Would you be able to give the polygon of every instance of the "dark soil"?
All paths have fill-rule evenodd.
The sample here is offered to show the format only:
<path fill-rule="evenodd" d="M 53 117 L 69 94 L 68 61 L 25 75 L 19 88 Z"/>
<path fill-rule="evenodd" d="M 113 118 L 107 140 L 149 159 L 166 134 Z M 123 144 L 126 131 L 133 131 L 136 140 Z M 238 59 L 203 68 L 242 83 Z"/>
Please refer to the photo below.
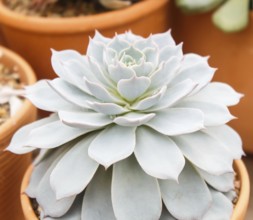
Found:
<path fill-rule="evenodd" d="M 4 86 L 6 86 L 10 87 L 14 89 L 21 89 L 23 86 L 20 80 L 18 72 L 17 67 L 13 66 L 15 67 L 10 68 L 1 63 L 1 59 L 0 61 L 0 89 Z M 9 103 L 0 103 L 0 125 L 4 123 L 6 120 L 10 118 L 10 108 Z"/>
<path fill-rule="evenodd" d="M 105 12 L 109 10 L 104 8 L 98 3 L 98 0 L 71 0 L 73 1 L 67 0 L 4 0 L 5 5 L 9 8 L 14 11 L 25 15 L 45 17 L 70 17 L 90 15 Z"/>

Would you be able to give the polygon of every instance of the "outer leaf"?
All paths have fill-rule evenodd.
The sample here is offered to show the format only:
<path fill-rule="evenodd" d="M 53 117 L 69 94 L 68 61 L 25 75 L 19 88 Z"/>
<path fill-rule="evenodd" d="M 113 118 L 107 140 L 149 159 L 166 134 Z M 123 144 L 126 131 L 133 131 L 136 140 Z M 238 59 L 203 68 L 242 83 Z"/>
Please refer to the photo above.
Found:
<path fill-rule="evenodd" d="M 181 174 L 180 174 L 178 183 L 174 181 L 170 180 L 160 180 L 159 183 L 161 190 L 163 201 L 165 205 L 171 214 L 177 219 L 201 219 L 208 209 L 211 204 L 212 200 L 211 199 L 211 195 L 207 186 L 204 181 L 199 175 L 190 163 L 188 162 L 185 166 Z"/>
<path fill-rule="evenodd" d="M 156 111 L 156 116 L 151 120 L 146 123 L 146 125 L 152 128 L 165 135 L 169 135 L 171 136 L 178 135 L 195 132 L 203 128 L 204 126 L 204 118 L 203 114 L 200 110 L 196 109 L 186 108 L 169 108 L 169 109 L 157 112 Z M 188 116 L 190 115 L 191 117 Z"/>
<path fill-rule="evenodd" d="M 221 193 L 217 191 L 210 189 L 210 191 L 212 195 L 212 204 L 208 211 L 203 218 L 203 220 L 218 219 L 226 220 L 230 220 L 232 215 L 233 207 L 232 202 L 228 199 Z"/>
<path fill-rule="evenodd" d="M 73 104 L 69 102 L 64 99 L 51 88 L 48 84 L 46 80 L 41 80 L 36 83 L 36 84 L 26 87 L 26 93 L 25 97 L 29 99 L 36 107 L 47 111 L 56 112 L 60 110 L 77 109 L 78 109 L 78 106 Z"/>
<path fill-rule="evenodd" d="M 161 212 L 162 208 L 162 204 L 157 180 L 144 173 L 133 156 L 114 165 L 113 171 L 112 186 L 112 202 L 114 211 L 117 219 L 124 220 L 150 220 L 159 219 Z"/>
<path fill-rule="evenodd" d="M 154 177 L 161 179 L 173 179 L 177 181 L 178 177 L 184 166 L 185 161 L 183 156 L 181 152 L 178 148 L 176 144 L 168 137 L 160 134 L 149 128 L 142 126 L 137 129 L 136 136 L 137 134 L 136 140 L 135 155 L 140 165 L 146 173 Z"/>
<path fill-rule="evenodd" d="M 49 81 L 48 82 L 51 87 L 63 98 L 69 102 L 70 102 L 82 108 L 86 108 L 88 107 L 87 102 L 97 100 L 93 98 L 93 97 L 67 82 L 59 78 L 56 78 L 56 79 Z"/>
<path fill-rule="evenodd" d="M 197 101 L 183 101 L 174 106 L 176 107 L 189 108 L 193 108 L 198 109 L 203 112 L 204 116 L 204 125 L 207 126 L 217 126 L 226 124 L 226 123 L 235 118 L 233 115 L 231 115 L 227 107 L 226 106 L 212 103 L 207 101 L 203 102 Z"/>
<path fill-rule="evenodd" d="M 92 142 L 90 145 L 89 150 L 88 152 L 90 157 L 107 168 L 111 165 L 129 156 L 133 153 L 135 145 L 135 128 L 133 127 L 124 127 L 116 125 L 108 127 L 102 131 L 98 135 Z"/>
<path fill-rule="evenodd" d="M 40 182 L 36 191 L 36 198 L 46 217 L 47 216 L 56 217 L 60 217 L 66 213 L 72 205 L 75 199 L 75 196 L 67 197 L 63 199 L 59 200 L 56 199 L 56 196 L 50 185 L 50 176 L 52 171 L 63 155 L 64 154 L 60 154 L 55 160 L 45 174 Z"/>
<path fill-rule="evenodd" d="M 211 186 L 217 190 L 223 192 L 227 192 L 233 189 L 234 189 L 234 174 L 233 172 L 227 173 L 220 175 L 215 175 L 209 174 L 209 173 L 197 168 L 197 170 L 206 182 Z"/>
<path fill-rule="evenodd" d="M 183 153 L 185 157 L 198 167 L 206 171 L 211 174 L 216 175 L 220 175 L 229 172 L 233 172 L 232 163 L 233 163 L 233 159 L 228 152 L 218 141 L 214 139 L 210 136 L 202 132 L 199 131 L 194 133 L 184 135 L 176 136 L 172 138 L 176 143 Z"/>
<path fill-rule="evenodd" d="M 59 155 L 63 156 L 64 154 L 68 149 L 68 148 L 72 146 L 73 145 L 69 144 L 69 143 L 59 148 L 52 150 L 50 150 L 38 164 L 34 164 L 34 166 L 30 179 L 29 184 L 25 192 L 27 193 L 29 197 L 34 198 L 36 197 L 36 192 L 40 182 L 52 164 L 59 156 Z"/>
<path fill-rule="evenodd" d="M 241 156 L 245 154 L 244 153 L 242 147 L 242 141 L 238 133 L 235 131 L 230 127 L 226 125 L 221 125 L 223 126 L 210 127 L 207 129 L 203 131 L 208 134 L 220 142 L 223 146 L 223 147 L 227 149 L 234 159 L 241 159 Z"/>
<path fill-rule="evenodd" d="M 58 118 L 56 114 L 53 114 L 52 116 L 42 119 L 24 126 L 21 128 L 14 134 L 10 143 L 6 150 L 10 151 L 17 154 L 22 154 L 30 152 L 34 150 L 36 146 L 32 147 L 28 146 L 26 143 L 31 131 L 44 125 L 46 125 L 49 123 L 54 122 L 59 119 Z"/>
<path fill-rule="evenodd" d="M 210 82 L 213 76 L 216 69 L 210 67 L 207 62 L 203 57 L 199 57 L 199 61 L 191 62 L 190 65 L 187 56 L 193 56 L 190 54 L 185 54 L 184 57 L 183 61 L 182 61 L 180 70 L 178 72 L 177 76 L 173 79 L 172 84 L 176 84 L 186 79 L 190 79 L 194 81 L 194 82 L 198 84 L 196 88 L 194 89 L 193 93 L 196 93 Z"/>
<path fill-rule="evenodd" d="M 165 206 L 163 206 L 162 211 L 162 212 L 161 216 L 159 220 L 176 220 L 168 211 Z"/>
<path fill-rule="evenodd" d="M 83 194 L 82 194 L 78 196 L 77 197 L 71 207 L 66 214 L 59 218 L 53 218 L 49 217 L 41 218 L 44 220 L 81 220 L 81 212 L 82 204 Z"/>
<path fill-rule="evenodd" d="M 82 129 L 70 127 L 64 124 L 60 121 L 55 121 L 41 126 L 31 131 L 25 144 L 27 146 L 35 147 L 40 148 L 53 148 L 57 147 L 78 137 L 91 131 L 91 129 Z"/>
<path fill-rule="evenodd" d="M 101 167 L 100 166 L 91 182 L 88 186 L 85 192 L 84 199 L 83 197 L 82 214 L 82 219 L 86 219 L 107 220 L 116 220 L 112 206 L 111 193 L 111 185 L 112 173 L 112 169 L 109 169 L 106 171 Z"/>
<path fill-rule="evenodd" d="M 224 105 L 229 106 L 237 105 L 243 95 L 239 93 L 236 92 L 233 88 L 228 85 L 224 83 L 217 82 L 213 82 L 209 84 L 204 88 L 193 96 L 188 97 L 187 100 L 192 101 L 203 101 L 205 102 L 208 98 L 208 102 L 210 102 L 216 104 Z"/>
<path fill-rule="evenodd" d="M 79 194 L 83 191 L 90 181 L 98 168 L 99 164 L 97 163 L 88 156 L 88 148 L 91 142 L 95 136 L 94 135 L 83 138 L 69 150 L 57 164 L 53 170 L 50 176 L 50 183 L 53 190 L 55 191 L 57 199 L 61 199 L 75 195 Z"/>

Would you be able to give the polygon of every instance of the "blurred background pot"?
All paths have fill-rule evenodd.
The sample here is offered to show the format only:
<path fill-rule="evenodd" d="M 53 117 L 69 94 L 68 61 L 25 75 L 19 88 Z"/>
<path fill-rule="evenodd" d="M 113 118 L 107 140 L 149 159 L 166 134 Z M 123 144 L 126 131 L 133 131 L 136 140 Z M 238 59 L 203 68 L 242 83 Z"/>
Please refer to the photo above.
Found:
<path fill-rule="evenodd" d="M 124 9 L 106 12 L 101 14 L 68 18 L 48 18 L 25 16 L 12 11 L 5 7 L 2 0 L 0 0 L 0 20 L 7 45 L 15 51 L 22 55 L 25 59 L 29 61 L 37 74 L 39 79 L 44 78 L 51 78 L 55 77 L 51 67 L 50 58 L 51 56 L 50 47 L 56 50 L 71 49 L 77 50 L 83 54 L 86 50 L 90 36 L 94 35 L 95 29 L 99 30 L 102 34 L 110 37 L 114 36 L 115 32 L 120 33 L 124 32 L 130 29 L 136 34 L 147 36 L 151 33 L 166 32 L 170 26 L 170 15 L 169 10 L 170 4 L 170 0 L 143 0 Z"/>
<path fill-rule="evenodd" d="M 244 150 L 248 153 L 253 153 L 253 140 L 252 136 L 253 132 L 253 127 L 250 121 L 252 117 L 253 107 L 253 100 L 252 102 L 253 92 L 252 86 L 253 84 L 253 12 L 250 13 L 250 23 L 246 29 L 237 33 L 225 33 L 216 28 L 211 21 L 212 12 L 203 14 L 193 15 L 185 15 L 177 8 L 174 5 L 172 11 L 174 17 L 172 27 L 172 34 L 178 43 L 184 41 L 184 52 L 192 52 L 200 54 L 204 56 L 210 55 L 209 65 L 218 68 L 213 81 L 220 81 L 228 83 L 239 92 L 244 94 L 245 96 L 237 106 L 230 108 L 233 115 L 239 118 L 239 120 L 234 120 L 229 124 L 240 133 L 244 144 Z"/>
<path fill-rule="evenodd" d="M 233 214 L 232 215 L 231 220 L 244 220 L 247 210 L 249 199 L 250 188 L 249 177 L 246 168 L 244 164 L 241 160 L 236 160 L 234 164 L 235 171 L 237 172 L 238 177 L 241 182 L 241 186 L 238 200 L 234 208 Z M 21 187 L 21 202 L 23 211 L 25 216 L 25 220 L 38 220 L 37 216 L 36 216 L 31 204 L 31 200 L 29 198 L 25 193 L 25 189 L 27 188 L 32 171 L 32 164 L 27 170 L 24 176 Z"/>
<path fill-rule="evenodd" d="M 8 145 L 10 141 L 13 134 L 22 126 L 26 124 L 35 120 L 36 116 L 36 108 L 27 100 L 25 100 L 22 106 L 16 114 L 1 125 L 0 126 L 0 220 L 22 220 L 23 218 L 20 201 L 17 195 L 19 194 L 21 182 L 22 178 L 27 167 L 31 162 L 30 154 L 19 156 L 20 155 L 15 155 L 5 151 L 4 150 Z M 11 51 L 0 46 L 0 50 L 3 54 L 3 57 L 1 57 L 1 62 L 5 65 L 10 67 L 17 66 L 21 81 L 26 85 L 29 85 L 35 83 L 36 79 L 33 71 L 29 65 L 20 57 Z"/>

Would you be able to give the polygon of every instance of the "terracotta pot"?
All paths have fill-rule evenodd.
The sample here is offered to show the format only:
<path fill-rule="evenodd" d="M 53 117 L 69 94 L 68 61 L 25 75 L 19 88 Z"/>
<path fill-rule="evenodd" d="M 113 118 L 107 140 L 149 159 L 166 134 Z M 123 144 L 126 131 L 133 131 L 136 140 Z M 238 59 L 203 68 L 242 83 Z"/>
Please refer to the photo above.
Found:
<path fill-rule="evenodd" d="M 5 151 L 3 151 L 8 145 L 12 136 L 17 129 L 26 124 L 35 120 L 36 116 L 36 110 L 34 106 L 26 99 L 18 112 L 12 117 L 0 126 L 0 220 L 20 220 L 24 219 L 22 212 L 20 201 L 17 197 L 19 192 L 22 178 L 27 167 L 31 162 L 30 155 L 18 156 Z M 4 63 L 5 65 L 10 66 L 16 65 L 20 74 L 21 79 L 26 85 L 33 84 L 36 80 L 34 73 L 30 66 L 20 57 L 14 53 L 0 46 L 0 51 L 4 52 L 0 62 Z"/>
<path fill-rule="evenodd" d="M 236 33 L 226 34 L 219 30 L 212 24 L 211 17 L 212 13 L 193 15 L 185 15 L 180 12 L 179 9 L 173 8 L 174 17 L 172 33 L 178 43 L 179 42 L 184 41 L 184 52 L 195 52 L 205 56 L 210 55 L 210 65 L 218 68 L 213 81 L 220 81 L 228 83 L 239 92 L 245 94 L 245 96 L 241 101 L 239 105 L 231 108 L 231 113 L 240 119 L 238 120 L 234 120 L 229 124 L 239 132 L 243 140 L 245 152 L 253 153 L 253 140 L 252 136 L 253 132 L 253 127 L 251 121 L 253 109 L 253 91 L 252 87 L 253 83 L 253 11 L 250 15 L 250 23 L 246 30 Z"/>
<path fill-rule="evenodd" d="M 40 18 L 28 16 L 24 16 L 9 10 L 3 5 L 2 0 L 0 0 L 0 23 L 2 23 L 3 33 L 6 39 L 7 45 L 14 50 L 19 53 L 30 62 L 35 71 L 38 75 L 38 78 L 53 78 L 55 76 L 52 70 L 50 61 L 51 53 L 50 48 L 53 48 L 57 50 L 70 49 L 75 49 L 82 53 L 85 53 L 90 36 L 94 35 L 94 30 L 96 29 L 106 36 L 114 36 L 115 32 L 120 33 L 124 32 L 130 29 L 135 33 L 140 35 L 147 36 L 151 33 L 163 32 L 168 30 L 170 26 L 170 18 L 169 13 L 170 0 L 144 0 L 125 9 L 107 12 L 96 15 L 68 18 Z"/>
<path fill-rule="evenodd" d="M 0 27 L 0 45 L 5 45 L 4 39 L 1 26 Z"/>
<path fill-rule="evenodd" d="M 234 166 L 238 176 L 241 181 L 241 187 L 238 201 L 235 207 L 234 208 L 233 214 L 231 218 L 231 220 L 244 220 L 245 218 L 246 213 L 249 201 L 250 188 L 249 181 L 249 177 L 246 168 L 244 164 L 241 160 L 237 160 L 236 162 L 235 160 Z M 27 188 L 32 171 L 32 166 L 30 166 L 27 170 L 24 176 L 21 187 L 21 202 L 23 210 L 25 216 L 25 220 L 38 220 L 31 205 L 31 202 L 29 198 L 25 193 L 25 189 Z"/>

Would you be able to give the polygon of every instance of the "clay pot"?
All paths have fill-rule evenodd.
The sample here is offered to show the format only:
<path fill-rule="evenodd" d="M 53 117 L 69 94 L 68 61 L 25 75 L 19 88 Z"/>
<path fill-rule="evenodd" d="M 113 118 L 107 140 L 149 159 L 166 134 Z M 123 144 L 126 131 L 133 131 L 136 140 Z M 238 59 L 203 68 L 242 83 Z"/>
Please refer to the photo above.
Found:
<path fill-rule="evenodd" d="M 245 218 L 246 213 L 249 201 L 250 188 L 249 181 L 249 177 L 246 168 L 244 164 L 241 160 L 236 160 L 234 164 L 235 171 L 236 171 L 238 176 L 241 181 L 241 187 L 238 201 L 235 207 L 232 215 L 231 220 L 244 220 Z M 25 189 L 27 188 L 32 171 L 32 166 L 30 166 L 27 170 L 24 176 L 21 187 L 21 202 L 23 210 L 25 216 L 25 220 L 38 220 L 31 205 L 31 202 L 29 198 L 25 193 Z"/>
<path fill-rule="evenodd" d="M 31 162 L 30 155 L 18 156 L 5 151 L 3 151 L 8 145 L 13 134 L 22 126 L 26 124 L 35 120 L 36 116 L 36 110 L 34 106 L 26 99 L 18 112 L 12 117 L 0 126 L 0 220 L 20 220 L 24 219 L 19 198 L 17 196 L 20 190 L 21 181 L 25 171 Z M 20 57 L 14 53 L 0 46 L 0 51 L 3 52 L 3 56 L 0 62 L 1 62 L 8 66 L 12 66 L 14 65 L 18 67 L 18 73 L 20 73 L 21 81 L 28 85 L 33 84 L 36 80 L 34 73 L 30 66 Z"/>
<path fill-rule="evenodd" d="M 184 52 L 194 52 L 205 56 L 210 55 L 209 62 L 211 66 L 218 68 L 213 81 L 221 81 L 229 84 L 239 92 L 244 94 L 245 96 L 241 101 L 239 105 L 231 108 L 231 113 L 240 120 L 234 120 L 229 124 L 240 133 L 244 144 L 245 151 L 249 153 L 253 153 L 253 140 L 252 136 L 253 132 L 253 127 L 251 121 L 253 109 L 253 91 L 252 87 L 253 83 L 253 11 L 250 15 L 250 22 L 246 30 L 236 33 L 224 33 L 216 28 L 211 21 L 211 17 L 212 13 L 201 14 L 197 15 L 185 15 L 176 8 L 173 8 L 174 17 L 173 22 L 172 34 L 175 38 L 177 42 L 184 42 Z"/>
<path fill-rule="evenodd" d="M 168 30 L 170 26 L 170 18 L 169 13 L 170 0 L 143 0 L 127 8 L 119 10 L 111 11 L 95 15 L 69 18 L 40 18 L 22 15 L 9 10 L 3 5 L 3 1 L 0 0 L 0 22 L 2 25 L 3 33 L 6 39 L 8 46 L 20 54 L 29 61 L 37 74 L 39 78 L 54 78 L 55 76 L 51 67 L 50 59 L 51 55 L 50 47 L 56 50 L 71 49 L 77 50 L 85 54 L 90 36 L 94 35 L 95 29 L 99 30 L 102 34 L 110 37 L 114 36 L 115 32 L 121 33 L 131 29 L 134 33 L 148 37 L 152 33 L 163 32 Z"/>

